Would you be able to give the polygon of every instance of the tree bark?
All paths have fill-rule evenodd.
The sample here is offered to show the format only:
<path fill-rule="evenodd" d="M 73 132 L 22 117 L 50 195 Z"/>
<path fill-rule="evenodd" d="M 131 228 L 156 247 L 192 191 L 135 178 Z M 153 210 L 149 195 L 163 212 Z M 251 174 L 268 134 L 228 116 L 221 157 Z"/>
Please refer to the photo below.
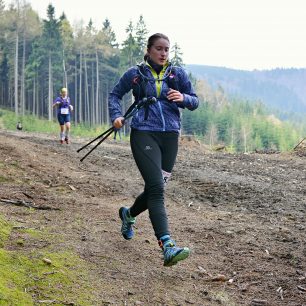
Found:
<path fill-rule="evenodd" d="M 18 29 L 17 27 L 16 34 L 15 51 L 15 60 L 14 77 L 14 97 L 15 113 L 17 117 L 18 115 L 18 103 L 19 105 L 18 96 L 18 56 L 19 42 L 19 38 Z"/>
<path fill-rule="evenodd" d="M 51 121 L 52 119 L 52 114 L 53 116 L 52 109 L 52 76 L 52 65 L 51 54 L 49 51 L 49 67 L 48 72 L 49 76 L 48 83 L 48 120 Z"/>
<path fill-rule="evenodd" d="M 98 52 L 96 49 L 96 94 L 95 105 L 96 123 L 100 122 L 99 121 L 99 61 Z"/>

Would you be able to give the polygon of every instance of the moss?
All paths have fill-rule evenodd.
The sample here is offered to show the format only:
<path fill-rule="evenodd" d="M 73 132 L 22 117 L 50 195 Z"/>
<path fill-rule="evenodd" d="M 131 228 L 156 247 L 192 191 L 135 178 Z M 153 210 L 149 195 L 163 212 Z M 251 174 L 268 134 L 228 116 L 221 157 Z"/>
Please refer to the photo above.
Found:
<path fill-rule="evenodd" d="M 20 264 L 16 262 L 14 257 L 11 253 L 4 250 L 0 248 L 0 305 L 33 305 L 33 301 L 31 295 L 25 292 L 25 288 L 22 284 L 26 283 L 26 271 L 24 267 L 20 266 Z"/>
<path fill-rule="evenodd" d="M 73 303 L 79 305 L 93 305 L 97 303 L 94 299 L 94 290 L 90 284 L 88 277 L 88 264 L 71 251 L 65 251 L 53 252 L 55 251 L 42 252 L 38 250 L 27 251 L 26 249 L 10 251 L 4 249 L 5 241 L 9 242 L 12 246 L 18 244 L 20 237 L 13 241 L 7 241 L 9 237 L 12 226 L 0 216 L 0 254 L 0 305 L 33 305 L 40 300 L 51 300 L 56 305 L 61 305 L 67 303 Z M 29 231 L 33 234 L 34 230 Z"/>
<path fill-rule="evenodd" d="M 8 238 L 11 231 L 12 226 L 0 216 L 0 248 L 3 247 L 5 242 Z"/>
<path fill-rule="evenodd" d="M 0 183 L 4 183 L 10 181 L 9 179 L 1 175 L 0 176 Z"/>
<path fill-rule="evenodd" d="M 228 294 L 224 291 L 219 291 L 217 292 L 212 292 L 212 298 L 213 300 L 218 302 L 221 305 L 231 306 L 235 306 L 236 304 Z"/>

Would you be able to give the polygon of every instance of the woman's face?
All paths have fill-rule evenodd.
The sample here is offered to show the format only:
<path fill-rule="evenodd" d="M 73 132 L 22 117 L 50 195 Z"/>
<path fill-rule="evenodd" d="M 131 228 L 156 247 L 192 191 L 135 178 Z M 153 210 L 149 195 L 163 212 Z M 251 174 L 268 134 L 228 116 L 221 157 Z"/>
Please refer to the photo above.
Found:
<path fill-rule="evenodd" d="M 155 41 L 155 42 L 147 51 L 149 55 L 151 60 L 155 63 L 159 65 L 165 65 L 166 61 L 167 62 L 169 55 L 169 48 L 170 46 L 169 41 L 163 38 L 160 38 Z"/>

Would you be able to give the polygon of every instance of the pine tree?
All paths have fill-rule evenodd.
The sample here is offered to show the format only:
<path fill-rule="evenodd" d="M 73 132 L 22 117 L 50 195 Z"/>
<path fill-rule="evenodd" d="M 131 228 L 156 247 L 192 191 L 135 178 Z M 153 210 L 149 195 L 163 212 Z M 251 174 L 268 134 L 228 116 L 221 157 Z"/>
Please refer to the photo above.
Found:
<path fill-rule="evenodd" d="M 49 3 L 47 10 L 47 15 L 48 19 L 43 21 L 44 22 L 42 40 L 43 49 L 45 50 L 46 54 L 45 61 L 47 61 L 47 65 L 48 69 L 47 71 L 48 79 L 48 98 L 47 102 L 48 118 L 50 121 L 52 118 L 52 105 L 54 89 L 58 90 L 62 85 L 61 77 L 59 80 L 58 76 L 62 76 L 63 71 L 62 66 L 62 49 L 62 41 L 60 33 L 60 21 L 55 18 L 55 8 Z"/>
<path fill-rule="evenodd" d="M 136 33 L 135 37 L 138 49 L 137 47 L 136 52 L 136 60 L 137 62 L 141 62 L 143 59 L 144 53 L 145 53 L 147 38 L 148 31 L 144 20 L 142 15 L 140 15 L 139 19 L 136 26 Z"/>
<path fill-rule="evenodd" d="M 102 31 L 105 35 L 107 43 L 114 48 L 118 48 L 119 46 L 119 45 L 116 40 L 116 35 L 112 28 L 111 24 L 108 18 L 107 17 L 103 23 L 103 26 Z"/>
<path fill-rule="evenodd" d="M 122 44 L 121 59 L 121 65 L 123 69 L 124 70 L 129 67 L 135 65 L 137 62 L 137 58 L 139 58 L 139 47 L 138 47 L 136 39 L 134 35 L 134 27 L 132 21 L 130 21 L 126 29 L 127 37 Z"/>
<path fill-rule="evenodd" d="M 184 65 L 183 60 L 182 58 L 183 54 L 181 50 L 181 49 L 177 43 L 175 43 L 171 49 L 171 53 L 170 51 L 171 57 L 171 62 L 173 65 L 183 67 Z"/>

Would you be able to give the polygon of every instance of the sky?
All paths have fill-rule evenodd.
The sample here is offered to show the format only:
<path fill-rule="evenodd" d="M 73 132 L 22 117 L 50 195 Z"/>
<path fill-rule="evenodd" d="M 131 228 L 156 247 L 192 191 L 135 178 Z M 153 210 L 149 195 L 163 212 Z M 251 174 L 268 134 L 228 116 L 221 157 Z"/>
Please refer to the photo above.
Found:
<path fill-rule="evenodd" d="M 96 28 L 101 30 L 104 19 L 108 18 L 116 35 L 118 43 L 122 43 L 126 36 L 125 29 L 131 20 L 136 27 L 137 22 L 142 14 L 150 35 L 159 32 L 166 34 L 170 38 L 171 45 L 177 43 L 183 53 L 183 60 L 185 64 L 193 64 L 217 66 L 244 70 L 284 68 L 306 68 L 306 0 L 182 0 L 152 1 L 130 0 L 88 0 L 84 1 L 68 0 L 26 0 L 38 14 L 42 18 L 46 18 L 47 6 L 51 3 L 55 8 L 56 17 L 60 16 L 64 11 L 72 26 L 82 21 L 86 26 L 91 18 Z M 13 2 L 9 0 L 5 0 L 6 5 Z"/>

